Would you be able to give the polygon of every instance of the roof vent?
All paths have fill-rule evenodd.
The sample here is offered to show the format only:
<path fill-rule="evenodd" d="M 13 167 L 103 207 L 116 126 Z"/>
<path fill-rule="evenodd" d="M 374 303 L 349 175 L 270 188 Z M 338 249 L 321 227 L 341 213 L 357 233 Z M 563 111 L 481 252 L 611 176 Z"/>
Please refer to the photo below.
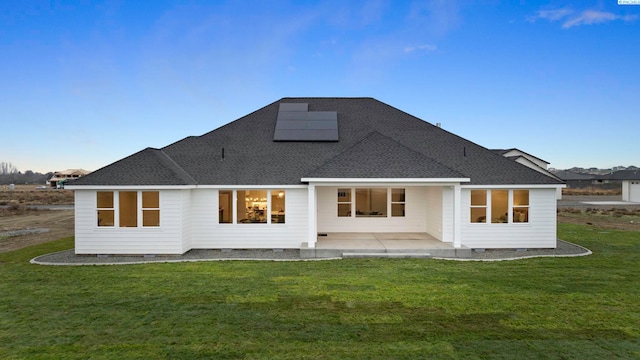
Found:
<path fill-rule="evenodd" d="M 280 103 L 274 136 L 274 141 L 338 141 L 337 111 L 308 111 L 308 103 Z"/>

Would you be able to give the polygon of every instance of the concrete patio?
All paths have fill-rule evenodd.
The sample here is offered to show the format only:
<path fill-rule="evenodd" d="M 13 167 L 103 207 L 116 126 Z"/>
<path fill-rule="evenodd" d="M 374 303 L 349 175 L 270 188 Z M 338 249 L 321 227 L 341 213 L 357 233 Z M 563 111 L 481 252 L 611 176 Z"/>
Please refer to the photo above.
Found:
<path fill-rule="evenodd" d="M 359 257 L 418 258 L 441 257 L 469 257 L 472 249 L 466 248 L 454 248 L 451 243 L 444 243 L 426 233 L 328 233 L 319 235 L 315 248 L 301 247 L 300 254 L 302 258 L 333 258 L 337 257 L 352 258 Z"/>

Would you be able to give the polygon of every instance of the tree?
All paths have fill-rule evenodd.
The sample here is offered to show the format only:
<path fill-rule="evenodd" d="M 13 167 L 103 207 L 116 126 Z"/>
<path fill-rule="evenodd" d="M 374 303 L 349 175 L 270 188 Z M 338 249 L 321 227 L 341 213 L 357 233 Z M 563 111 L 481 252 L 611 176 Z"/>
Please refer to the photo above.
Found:
<path fill-rule="evenodd" d="M 15 183 L 21 173 L 18 170 L 13 164 L 6 162 L 0 162 L 0 183 L 6 184 L 11 183 Z"/>

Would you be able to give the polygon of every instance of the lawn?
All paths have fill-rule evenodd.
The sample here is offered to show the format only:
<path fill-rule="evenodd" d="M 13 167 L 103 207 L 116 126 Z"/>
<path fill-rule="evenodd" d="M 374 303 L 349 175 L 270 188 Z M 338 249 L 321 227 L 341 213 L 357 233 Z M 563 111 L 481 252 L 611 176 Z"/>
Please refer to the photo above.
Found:
<path fill-rule="evenodd" d="M 195 358 L 236 359 L 310 358 L 331 359 L 419 358 L 454 359 L 603 359 L 640 357 L 640 232 L 605 230 L 585 225 L 560 224 L 560 238 L 591 248 L 593 256 L 570 258 L 546 258 L 501 262 L 467 262 L 415 259 L 361 259 L 303 262 L 216 262 L 77 267 L 49 267 L 28 264 L 31 257 L 72 247 L 72 239 L 64 239 L 0 255 L 0 359 L 87 359 L 139 358 L 144 359 Z"/>

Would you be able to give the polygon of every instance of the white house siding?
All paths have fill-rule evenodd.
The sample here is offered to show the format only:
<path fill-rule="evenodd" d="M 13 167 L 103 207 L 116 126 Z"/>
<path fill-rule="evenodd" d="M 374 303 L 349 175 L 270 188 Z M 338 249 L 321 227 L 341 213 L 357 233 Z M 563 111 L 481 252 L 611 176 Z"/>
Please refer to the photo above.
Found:
<path fill-rule="evenodd" d="M 640 180 L 626 180 L 622 182 L 622 200 L 625 201 L 636 202 L 640 202 Z"/>
<path fill-rule="evenodd" d="M 98 227 L 96 217 L 96 190 L 75 190 L 75 254 L 180 254 L 184 252 L 183 245 L 183 229 L 182 225 L 183 211 L 183 193 L 179 190 L 160 190 L 160 227 L 155 228 L 147 227 L 129 228 L 107 227 Z"/>
<path fill-rule="evenodd" d="M 285 224 L 218 224 L 218 189 L 203 189 L 193 190 L 191 216 L 191 248 L 213 249 L 226 248 L 236 249 L 253 248 L 300 248 L 302 242 L 306 242 L 307 220 L 307 188 L 302 188 L 289 189 L 285 188 Z M 276 186 L 271 190 L 279 190 L 284 188 Z"/>
<path fill-rule="evenodd" d="M 454 198 L 454 191 L 453 187 L 447 186 L 442 188 L 442 231 L 442 237 L 439 239 L 444 242 L 454 242 L 454 205 L 455 207 Z"/>
<path fill-rule="evenodd" d="M 502 224 L 474 223 L 470 222 L 470 188 L 463 188 L 461 203 L 461 234 L 462 245 L 471 248 L 556 248 L 556 188 L 540 189 L 530 189 L 529 196 L 530 207 L 529 211 L 529 223 Z"/>
<path fill-rule="evenodd" d="M 426 232 L 437 239 L 443 241 L 443 200 L 442 187 L 428 187 L 424 189 L 426 193 L 425 203 L 427 212 L 425 220 L 426 222 Z"/>
<path fill-rule="evenodd" d="M 636 202 L 640 202 L 640 180 L 632 180 L 634 181 L 629 181 L 629 201 Z"/>
<path fill-rule="evenodd" d="M 192 247 L 191 246 L 191 235 L 193 226 L 192 207 L 192 198 L 193 190 L 181 190 L 181 199 L 182 225 L 182 253 L 189 251 Z"/>
<path fill-rule="evenodd" d="M 337 217 L 337 191 L 338 187 L 327 187 L 317 186 L 318 230 L 319 233 L 344 232 L 426 232 L 427 206 L 426 207 L 427 195 L 426 187 L 405 187 L 405 217 Z M 398 185 L 393 188 L 403 188 L 403 185 Z M 341 188 L 350 188 L 348 186 L 340 187 Z"/>

